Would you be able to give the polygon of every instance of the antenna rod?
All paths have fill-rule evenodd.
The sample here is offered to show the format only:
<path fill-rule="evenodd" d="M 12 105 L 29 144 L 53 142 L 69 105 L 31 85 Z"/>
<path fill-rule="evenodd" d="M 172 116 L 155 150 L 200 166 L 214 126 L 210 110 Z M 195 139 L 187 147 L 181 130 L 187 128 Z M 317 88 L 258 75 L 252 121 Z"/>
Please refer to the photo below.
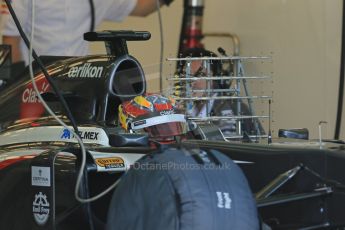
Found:
<path fill-rule="evenodd" d="M 271 126 L 271 98 L 269 101 L 269 123 L 268 138 L 268 144 L 271 144 L 272 142 Z"/>

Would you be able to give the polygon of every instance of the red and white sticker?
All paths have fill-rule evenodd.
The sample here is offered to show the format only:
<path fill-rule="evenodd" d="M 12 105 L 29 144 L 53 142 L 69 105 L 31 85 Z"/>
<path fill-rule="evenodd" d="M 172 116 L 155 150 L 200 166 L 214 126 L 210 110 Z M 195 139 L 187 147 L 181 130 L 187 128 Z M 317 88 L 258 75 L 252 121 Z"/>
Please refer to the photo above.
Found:
<path fill-rule="evenodd" d="M 45 110 L 44 107 L 40 101 L 34 88 L 32 84 L 32 82 L 29 82 L 24 90 L 22 94 L 21 100 L 20 113 L 20 119 L 31 120 L 33 120 L 42 116 Z M 38 89 L 41 94 L 49 91 L 50 90 L 50 86 L 48 82 L 45 77 L 42 75 L 37 78 L 36 79 L 36 84 Z"/>

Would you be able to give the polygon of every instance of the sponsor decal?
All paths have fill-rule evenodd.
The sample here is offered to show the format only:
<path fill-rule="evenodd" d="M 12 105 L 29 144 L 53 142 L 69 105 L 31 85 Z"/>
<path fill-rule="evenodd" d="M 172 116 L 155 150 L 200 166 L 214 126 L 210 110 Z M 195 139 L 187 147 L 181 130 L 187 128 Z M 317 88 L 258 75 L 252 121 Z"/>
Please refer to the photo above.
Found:
<path fill-rule="evenodd" d="M 68 77 L 71 78 L 101 78 L 103 70 L 103 67 L 101 66 L 94 66 L 90 63 L 85 63 L 84 65 L 80 66 L 76 66 L 69 69 L 68 73 Z"/>
<path fill-rule="evenodd" d="M 162 111 L 161 110 L 160 115 L 169 115 L 174 114 L 174 110 L 164 110 L 166 111 Z"/>
<path fill-rule="evenodd" d="M 101 167 L 104 167 L 106 169 L 119 168 L 123 168 L 125 167 L 124 160 L 122 158 L 118 157 L 113 157 L 111 158 L 99 158 L 95 159 L 96 164 Z"/>
<path fill-rule="evenodd" d="M 31 87 L 27 87 L 24 91 L 22 95 L 22 102 L 25 103 L 41 103 L 38 97 L 37 98 L 37 94 L 32 85 Z M 45 82 L 43 82 L 38 89 L 41 94 L 47 91 L 49 87 L 49 84 Z"/>
<path fill-rule="evenodd" d="M 99 132 L 89 131 L 79 131 L 79 135 L 82 139 L 89 140 L 98 140 L 98 138 Z M 62 139 L 72 139 L 76 137 L 71 133 L 72 132 L 68 129 L 64 129 L 60 137 Z"/>
<path fill-rule="evenodd" d="M 35 118 L 39 118 L 44 112 L 44 108 L 37 96 L 37 94 L 33 87 L 32 82 L 28 83 L 22 94 L 20 110 L 21 110 L 20 114 L 20 118 L 23 119 L 30 119 L 34 120 Z M 50 90 L 50 86 L 47 80 L 42 76 L 43 77 L 36 78 L 36 84 L 38 89 L 41 94 L 49 91 Z"/>
<path fill-rule="evenodd" d="M 146 120 L 139 120 L 141 121 L 137 121 L 132 124 L 135 126 L 137 126 L 141 125 L 146 124 Z"/>
<path fill-rule="evenodd" d="M 216 193 L 217 197 L 217 207 L 223 209 L 231 209 L 231 205 L 232 199 L 230 197 L 229 193 L 225 192 L 221 192 L 217 191 Z"/>
<path fill-rule="evenodd" d="M 41 192 L 39 192 L 39 193 L 35 195 L 35 199 L 34 199 L 32 208 L 33 214 L 35 220 L 38 225 L 43 226 L 48 221 L 50 210 L 50 204 L 48 203 L 47 196 Z"/>
<path fill-rule="evenodd" d="M 32 180 L 32 186 L 38 186 L 49 187 L 51 186 L 50 167 L 42 167 L 32 166 L 31 170 Z"/>
<path fill-rule="evenodd" d="M 70 130 L 66 129 L 64 129 L 62 134 L 60 138 L 63 139 L 71 139 L 71 134 Z"/>

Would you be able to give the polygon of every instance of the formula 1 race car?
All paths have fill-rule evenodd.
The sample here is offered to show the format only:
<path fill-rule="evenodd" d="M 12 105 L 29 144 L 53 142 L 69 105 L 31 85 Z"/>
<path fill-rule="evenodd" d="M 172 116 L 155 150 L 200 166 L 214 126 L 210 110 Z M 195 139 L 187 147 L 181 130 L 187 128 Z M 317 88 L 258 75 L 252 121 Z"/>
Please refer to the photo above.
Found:
<path fill-rule="evenodd" d="M 99 33 L 93 32 L 85 35 L 86 40 L 104 41 L 111 47 L 109 55 L 78 57 L 40 57 L 55 86 L 50 85 L 42 72 L 34 62 L 33 70 L 38 93 L 29 77 L 28 68 L 18 77 L 6 75 L 6 56 L 10 53 L 3 50 L 3 78 L 4 82 L 0 97 L 0 104 L 3 111 L 0 116 L 1 129 L 0 138 L 0 202 L 2 209 L 0 217 L 0 229 L 175 229 L 225 229 L 231 226 L 235 229 L 258 229 L 257 209 L 244 174 L 229 158 L 214 150 L 207 151 L 180 145 L 151 148 L 147 134 L 126 134 L 118 125 L 118 107 L 121 102 L 145 93 L 146 85 L 144 72 L 139 62 L 127 53 L 126 40 L 147 40 L 151 35 L 147 32 L 117 31 L 107 31 Z M 53 87 L 57 87 L 68 106 L 77 126 L 73 131 L 68 113 L 62 105 Z M 55 117 L 44 110 L 43 101 L 47 103 L 56 116 Z M 181 170 L 182 166 L 198 166 L 199 170 Z M 56 117 L 64 121 L 69 127 L 61 126 Z M 156 167 L 166 165 L 165 170 Z M 78 136 L 83 142 L 78 144 Z M 149 166 L 153 166 L 151 170 L 145 169 Z M 235 219 L 243 221 L 231 221 Z"/>
<path fill-rule="evenodd" d="M 147 134 L 125 134 L 118 124 L 117 109 L 121 102 L 145 93 L 146 89 L 145 74 L 139 62 L 127 52 L 126 40 L 147 40 L 151 36 L 148 32 L 114 31 L 86 33 L 85 39 L 91 41 L 105 41 L 110 48 L 108 55 L 79 57 L 41 57 L 42 61 L 54 83 L 52 87 L 34 62 L 35 80 L 39 93 L 56 115 L 68 124 L 67 128 L 60 125 L 52 115 L 46 112 L 30 79 L 28 69 L 17 77 L 6 75 L 6 51 L 2 52 L 1 77 L 4 81 L 0 94 L 0 125 L 0 204 L 2 208 L 0 219 L 0 229 L 259 229 L 262 222 L 274 229 L 315 229 L 345 226 L 343 214 L 345 198 L 344 191 L 345 178 L 341 171 L 344 164 L 343 142 L 336 143 L 303 141 L 264 143 L 233 143 L 225 141 L 212 141 L 204 131 L 203 140 L 191 139 L 172 145 L 151 147 Z M 69 120 L 70 116 L 61 102 L 54 86 L 65 100 L 76 123 L 76 128 Z M 77 138 L 82 139 L 83 144 L 78 143 Z"/>

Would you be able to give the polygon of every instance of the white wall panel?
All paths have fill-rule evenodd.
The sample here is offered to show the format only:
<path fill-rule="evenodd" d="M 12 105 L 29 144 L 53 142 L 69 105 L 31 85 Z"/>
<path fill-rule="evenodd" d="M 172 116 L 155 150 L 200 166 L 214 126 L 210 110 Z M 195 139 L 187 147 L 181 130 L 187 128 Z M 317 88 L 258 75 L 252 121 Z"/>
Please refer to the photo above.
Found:
<path fill-rule="evenodd" d="M 310 129 L 312 139 L 318 137 L 318 121 L 323 120 L 328 122 L 323 131 L 326 138 L 332 138 L 334 134 L 339 76 L 342 0 L 223 0 L 205 0 L 206 4 L 204 22 L 204 32 L 228 32 L 238 34 L 241 40 L 241 55 L 271 55 L 273 59 L 272 65 L 267 70 L 273 73 L 272 91 L 274 97 L 272 107 L 273 120 L 272 127 L 276 135 L 279 128 L 286 128 L 305 127 Z M 142 61 L 144 65 L 157 65 L 159 58 L 159 30 L 156 13 L 144 19 L 138 18 L 131 18 L 122 23 L 109 23 L 102 25 L 102 29 L 123 29 L 148 30 L 152 32 L 152 38 L 150 42 L 131 42 L 129 46 L 132 53 Z M 169 8 L 165 7 L 162 10 L 164 25 L 165 51 L 166 56 L 174 56 L 177 48 L 182 12 L 182 1 L 177 0 Z M 258 64 L 251 67 L 251 71 L 261 71 L 262 67 Z M 212 43 L 223 43 L 219 46 L 229 46 L 229 41 L 225 40 L 222 42 L 216 41 Z M 158 87 L 157 82 L 150 84 L 151 89 Z M 98 50 L 99 46 L 93 49 Z"/>

